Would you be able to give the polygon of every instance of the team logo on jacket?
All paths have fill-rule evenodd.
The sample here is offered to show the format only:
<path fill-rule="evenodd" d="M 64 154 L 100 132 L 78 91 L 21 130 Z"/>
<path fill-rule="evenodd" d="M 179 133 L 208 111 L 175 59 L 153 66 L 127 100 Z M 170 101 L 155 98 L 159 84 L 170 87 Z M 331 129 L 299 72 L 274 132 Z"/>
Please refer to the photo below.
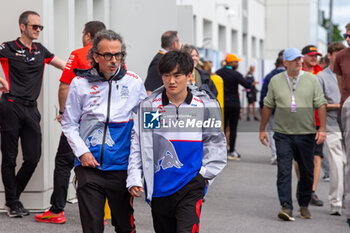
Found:
<path fill-rule="evenodd" d="M 157 173 L 161 168 L 164 170 L 174 167 L 178 168 L 178 169 L 182 167 L 183 165 L 180 161 L 176 153 L 173 154 L 168 151 L 166 151 L 166 154 L 159 159 L 155 165 L 155 173 Z"/>
<path fill-rule="evenodd" d="M 103 129 L 99 128 L 101 129 L 96 129 L 96 130 L 92 132 L 91 137 L 92 138 L 88 137 L 85 142 L 85 143 L 89 148 L 91 143 L 91 146 L 102 145 L 103 141 Z M 111 137 L 110 132 L 108 126 L 107 128 L 105 140 L 105 144 L 106 144 L 111 147 L 115 144 L 115 143 Z"/>
<path fill-rule="evenodd" d="M 129 96 L 129 91 L 128 86 L 124 86 L 123 84 L 121 91 L 121 94 L 120 95 L 121 99 L 127 99 Z"/>
<path fill-rule="evenodd" d="M 91 86 L 91 89 L 90 94 L 97 94 L 101 92 L 96 89 L 100 88 L 96 85 L 92 85 L 94 86 Z"/>
<path fill-rule="evenodd" d="M 143 123 L 144 129 L 159 129 L 161 126 L 161 112 L 160 114 L 159 109 L 156 110 L 158 111 L 145 111 L 143 117 L 144 121 Z"/>

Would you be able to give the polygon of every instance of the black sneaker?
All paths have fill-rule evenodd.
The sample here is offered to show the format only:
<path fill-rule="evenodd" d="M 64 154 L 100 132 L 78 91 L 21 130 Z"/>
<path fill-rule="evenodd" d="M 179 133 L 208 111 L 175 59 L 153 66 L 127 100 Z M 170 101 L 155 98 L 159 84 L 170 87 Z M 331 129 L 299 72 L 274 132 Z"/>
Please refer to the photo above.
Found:
<path fill-rule="evenodd" d="M 4 208 L 7 212 L 8 216 L 11 218 L 21 218 L 23 216 L 23 212 L 21 207 L 16 203 L 17 204 L 14 204 L 10 207 L 6 205 L 5 204 Z"/>
<path fill-rule="evenodd" d="M 317 195 L 314 193 L 312 193 L 310 203 L 310 205 L 317 206 L 323 206 L 323 201 L 319 199 Z"/>
<path fill-rule="evenodd" d="M 20 202 L 19 203 L 19 208 L 20 208 L 22 212 L 22 216 L 26 216 L 30 215 L 29 211 L 28 210 L 24 208 L 23 204 Z"/>

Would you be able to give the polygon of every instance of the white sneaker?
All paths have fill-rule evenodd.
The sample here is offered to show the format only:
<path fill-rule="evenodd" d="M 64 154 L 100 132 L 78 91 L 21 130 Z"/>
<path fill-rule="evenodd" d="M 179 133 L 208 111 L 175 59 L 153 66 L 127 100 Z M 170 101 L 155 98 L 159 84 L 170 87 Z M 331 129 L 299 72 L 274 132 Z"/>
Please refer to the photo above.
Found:
<path fill-rule="evenodd" d="M 332 215 L 336 216 L 340 216 L 342 215 L 341 210 L 342 209 L 341 206 L 331 206 L 331 208 L 329 214 Z"/>
<path fill-rule="evenodd" d="M 228 157 L 227 155 L 228 160 L 237 160 L 235 161 L 240 160 L 240 154 L 235 151 L 230 153 L 229 152 Z"/>

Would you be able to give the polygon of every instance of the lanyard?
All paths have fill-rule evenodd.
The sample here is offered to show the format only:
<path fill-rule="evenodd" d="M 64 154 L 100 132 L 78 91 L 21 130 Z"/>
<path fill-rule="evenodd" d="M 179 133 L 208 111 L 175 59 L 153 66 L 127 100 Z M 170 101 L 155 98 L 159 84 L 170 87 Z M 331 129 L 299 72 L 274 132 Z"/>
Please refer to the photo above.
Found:
<path fill-rule="evenodd" d="M 196 82 L 196 71 L 195 68 L 192 74 L 191 81 L 190 79 L 190 84 L 195 86 Z"/>
<path fill-rule="evenodd" d="M 297 78 L 296 82 L 293 82 L 293 89 L 290 82 L 290 79 L 287 73 L 287 71 L 285 71 L 286 78 L 290 89 L 291 91 L 292 99 L 292 103 L 295 103 L 295 98 L 294 94 L 297 86 L 300 79 L 300 76 L 304 74 L 303 70 L 302 72 L 301 70 Z"/>
<path fill-rule="evenodd" d="M 158 53 L 163 54 L 167 53 L 167 50 L 166 50 L 162 48 L 158 51 Z"/>

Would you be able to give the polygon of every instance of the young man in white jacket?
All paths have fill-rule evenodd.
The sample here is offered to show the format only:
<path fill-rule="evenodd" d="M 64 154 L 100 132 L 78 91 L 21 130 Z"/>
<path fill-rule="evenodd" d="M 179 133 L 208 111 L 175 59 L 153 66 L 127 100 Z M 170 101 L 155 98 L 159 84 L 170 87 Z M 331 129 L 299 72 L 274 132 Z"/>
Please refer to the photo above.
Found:
<path fill-rule="evenodd" d="M 138 104 L 146 97 L 146 92 L 142 81 L 136 74 L 126 70 L 122 64 L 125 54 L 125 46 L 120 36 L 112 30 L 98 32 L 95 38 L 92 47 L 89 52 L 92 68 L 87 70 L 80 70 L 76 72 L 77 76 L 71 83 L 62 120 L 62 129 L 76 157 L 75 166 L 75 171 L 78 182 L 77 193 L 81 222 L 84 233 L 91 232 L 103 232 L 104 228 L 103 222 L 105 201 L 107 196 L 112 216 L 112 224 L 117 232 L 135 232 L 133 217 L 132 197 L 126 187 L 127 168 L 130 151 L 131 132 L 133 125 L 133 113 L 136 113 Z"/>
<path fill-rule="evenodd" d="M 171 51 L 164 55 L 159 62 L 159 71 L 162 76 L 164 85 L 152 93 L 148 98 L 141 102 L 138 113 L 138 118 L 135 122 L 132 140 L 131 153 L 129 159 L 127 186 L 132 196 L 140 196 L 139 192 L 146 192 L 146 200 L 152 207 L 152 215 L 155 232 L 198 232 L 202 200 L 206 186 L 222 171 L 226 164 L 226 141 L 222 128 L 221 111 L 217 100 L 211 99 L 205 92 L 199 92 L 196 87 L 187 86 L 193 71 L 193 60 L 189 54 L 177 51 Z M 142 182 L 142 175 L 145 182 L 145 190 Z"/>

